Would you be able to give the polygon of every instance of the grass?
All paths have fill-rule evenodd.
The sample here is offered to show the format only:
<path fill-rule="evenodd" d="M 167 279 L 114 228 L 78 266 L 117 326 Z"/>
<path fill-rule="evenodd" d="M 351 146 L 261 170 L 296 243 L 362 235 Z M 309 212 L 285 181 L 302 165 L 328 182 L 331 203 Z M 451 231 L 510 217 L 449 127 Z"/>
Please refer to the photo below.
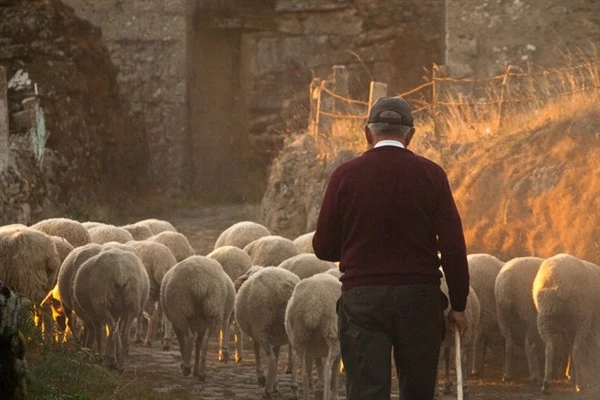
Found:
<path fill-rule="evenodd" d="M 507 68 L 505 74 L 480 80 L 454 79 L 446 77 L 436 78 L 433 83 L 436 87 L 436 100 L 434 108 L 431 99 L 431 85 L 423 85 L 422 89 L 405 96 L 415 110 L 425 108 L 422 112 L 415 113 L 416 134 L 412 147 L 420 153 L 437 161 L 448 158 L 456 146 L 466 143 L 472 143 L 498 136 L 505 136 L 534 131 L 550 123 L 572 118 L 598 108 L 600 101 L 600 56 L 594 46 L 588 51 L 579 51 L 564 58 L 561 68 L 547 69 L 533 65 L 523 69 L 515 67 Z M 331 157 L 343 150 L 361 153 L 366 149 L 364 137 L 364 118 L 334 119 L 330 133 L 322 133 L 318 136 L 317 145 L 322 158 Z"/>

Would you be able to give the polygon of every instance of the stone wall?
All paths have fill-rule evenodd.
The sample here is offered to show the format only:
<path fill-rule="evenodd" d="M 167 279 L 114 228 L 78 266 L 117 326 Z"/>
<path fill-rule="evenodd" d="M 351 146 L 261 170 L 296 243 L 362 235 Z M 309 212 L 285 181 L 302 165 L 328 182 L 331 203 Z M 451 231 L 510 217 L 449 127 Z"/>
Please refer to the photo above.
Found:
<path fill-rule="evenodd" d="M 129 101 L 136 118 L 145 128 L 157 187 L 177 192 L 191 187 L 191 194 L 203 196 L 210 192 L 235 192 L 233 198 L 259 197 L 265 183 L 267 167 L 281 147 L 285 134 L 306 129 L 308 118 L 308 85 L 314 76 L 326 77 L 334 64 L 347 65 L 354 79 L 351 83 L 351 95 L 365 98 L 370 80 L 388 81 L 392 92 L 411 88 L 422 82 L 422 69 L 442 60 L 442 1 L 394 0 L 375 3 L 367 0 L 254 0 L 250 1 L 162 0 L 64 0 L 81 16 L 100 28 L 114 63 L 119 69 L 120 91 Z M 214 61 L 225 50 L 232 55 L 220 64 Z M 234 112 L 223 119 L 214 117 L 225 108 Z M 210 49 L 210 54 L 193 55 L 199 48 Z M 213 40 L 212 46 L 196 42 Z M 241 191 L 242 184 L 253 188 Z M 223 98 L 223 89 L 230 98 Z"/>
<path fill-rule="evenodd" d="M 0 4 L 0 68 L 6 71 L 7 85 L 0 84 L 0 151 L 3 167 L 0 171 L 0 224 L 18 222 L 28 224 L 49 216 L 68 216 L 76 218 L 88 218 L 93 207 L 109 204 L 121 204 L 132 196 L 131 188 L 142 187 L 147 157 L 139 130 L 126 119 L 127 105 L 121 102 L 116 81 L 116 69 L 110 60 L 98 29 L 75 15 L 72 10 L 57 0 L 39 2 L 19 0 Z"/>
<path fill-rule="evenodd" d="M 119 69 L 118 78 L 120 94 L 129 103 L 131 116 L 136 124 L 143 127 L 147 140 L 147 145 L 150 156 L 150 174 L 153 179 L 155 190 L 176 193 L 183 191 L 184 181 L 185 143 L 187 132 L 186 83 L 186 33 L 189 1 L 183 0 L 62 0 L 73 8 L 78 16 L 88 20 L 102 30 L 103 39 L 109 51 L 111 59 Z"/>
<path fill-rule="evenodd" d="M 473 76 L 481 78 L 502 73 L 506 65 L 510 65 L 524 67 L 529 62 L 546 67 L 565 65 L 565 56 L 576 59 L 581 51 L 589 53 L 600 46 L 600 3 L 596 0 L 573 0 L 553 1 L 527 0 L 446 0 L 446 63 L 449 69 L 449 73 L 455 76 Z"/>

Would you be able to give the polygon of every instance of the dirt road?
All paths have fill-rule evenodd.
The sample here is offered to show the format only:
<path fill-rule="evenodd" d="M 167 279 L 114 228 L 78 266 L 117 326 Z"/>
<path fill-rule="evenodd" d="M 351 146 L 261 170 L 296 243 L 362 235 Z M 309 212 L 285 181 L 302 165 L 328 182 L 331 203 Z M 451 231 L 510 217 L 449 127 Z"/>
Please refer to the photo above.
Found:
<path fill-rule="evenodd" d="M 210 341 L 209 358 L 207 365 L 207 376 L 205 382 L 199 382 L 196 378 L 183 376 L 180 369 L 180 355 L 176 344 L 168 351 L 163 350 L 159 341 L 155 342 L 152 348 L 147 348 L 137 344 L 132 344 L 126 363 L 126 371 L 120 376 L 124 386 L 134 380 L 154 389 L 159 398 L 190 400 L 256 400 L 262 398 L 262 390 L 257 385 L 253 354 L 251 348 L 250 341 L 245 343 L 242 363 L 237 364 L 232 362 L 225 364 L 217 360 L 217 340 L 214 336 Z M 151 216 L 169 219 L 178 230 L 186 235 L 198 254 L 204 255 L 210 252 L 219 233 L 234 223 L 243 220 L 260 221 L 258 207 L 254 205 L 235 206 L 180 210 L 163 216 Z M 516 372 L 522 377 L 511 383 L 501 383 L 501 352 L 497 352 L 486 366 L 488 377 L 484 380 L 469 379 L 471 399 L 513 400 L 558 399 L 596 400 L 600 398 L 600 392 L 577 395 L 566 383 L 556 382 L 554 393 L 548 396 L 541 395 L 538 387 L 528 383 L 524 358 L 518 358 Z M 278 374 L 279 381 L 278 386 L 280 399 L 290 399 L 291 376 L 284 373 L 287 360 L 287 349 L 283 350 L 279 365 Z M 344 378 L 342 374 L 339 383 L 339 397 L 344 398 Z M 392 399 L 398 399 L 397 385 L 394 377 L 394 390 Z M 444 399 L 453 399 L 457 396 L 445 396 Z M 266 368 L 266 361 L 263 357 L 263 368 Z"/>

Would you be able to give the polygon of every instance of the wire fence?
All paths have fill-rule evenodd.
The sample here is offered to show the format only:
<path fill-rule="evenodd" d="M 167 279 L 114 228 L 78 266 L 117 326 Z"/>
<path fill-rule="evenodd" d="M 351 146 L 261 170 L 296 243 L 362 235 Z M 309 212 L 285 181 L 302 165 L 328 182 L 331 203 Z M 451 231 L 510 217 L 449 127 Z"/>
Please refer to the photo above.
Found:
<path fill-rule="evenodd" d="M 508 65 L 502 74 L 481 79 L 449 77 L 443 67 L 433 65 L 428 81 L 410 90 L 397 94 L 403 97 L 411 104 L 414 114 L 419 116 L 421 120 L 432 121 L 436 135 L 446 127 L 452 118 L 461 120 L 474 119 L 493 121 L 492 130 L 496 131 L 502 127 L 504 117 L 510 111 L 517 110 L 538 109 L 552 102 L 556 102 L 565 97 L 588 92 L 598 92 L 600 85 L 599 62 L 592 61 L 555 69 L 535 69 L 531 67 L 527 70 Z M 309 86 L 310 108 L 309 131 L 317 138 L 322 135 L 335 135 L 335 125 L 342 121 L 364 124 L 371 104 L 376 98 L 387 95 L 387 87 L 384 83 L 371 82 L 368 101 L 353 99 L 348 94 L 348 74 L 343 66 L 335 66 L 330 80 L 313 79 Z"/>

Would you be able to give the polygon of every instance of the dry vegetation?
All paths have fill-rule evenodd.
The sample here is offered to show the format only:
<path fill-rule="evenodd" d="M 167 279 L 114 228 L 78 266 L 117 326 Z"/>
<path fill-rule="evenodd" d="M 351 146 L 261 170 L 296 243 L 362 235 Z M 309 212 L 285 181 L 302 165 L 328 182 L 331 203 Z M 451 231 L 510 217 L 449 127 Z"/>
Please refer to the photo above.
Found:
<path fill-rule="evenodd" d="M 440 78 L 435 110 L 429 102 L 412 94 L 408 97 L 416 109 L 428 104 L 427 112 L 416 113 L 417 133 L 411 149 L 439 163 L 447 170 L 463 220 L 469 252 L 488 252 L 504 259 L 525 255 L 550 256 L 560 252 L 567 252 L 600 264 L 600 215 L 596 212 L 600 207 L 600 57 L 593 51 L 589 56 L 570 56 L 560 69 L 547 70 L 531 66 L 527 71 L 507 70 L 507 74 L 478 82 Z M 324 158 L 343 149 L 349 149 L 357 153 L 365 151 L 362 120 L 335 121 L 331 137 L 319 137 L 318 148 Z"/>

